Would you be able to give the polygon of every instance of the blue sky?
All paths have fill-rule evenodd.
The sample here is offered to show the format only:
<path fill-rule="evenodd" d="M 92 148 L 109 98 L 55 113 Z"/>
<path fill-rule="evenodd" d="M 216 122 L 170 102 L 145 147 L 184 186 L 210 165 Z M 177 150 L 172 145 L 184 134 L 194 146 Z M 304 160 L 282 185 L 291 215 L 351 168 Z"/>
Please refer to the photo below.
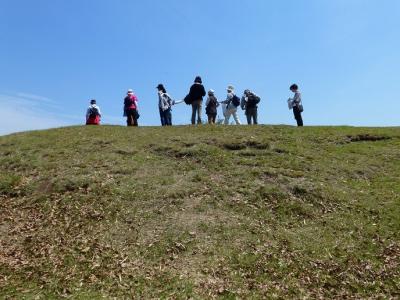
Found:
<path fill-rule="evenodd" d="M 285 102 L 290 95 L 288 88 L 291 83 L 298 83 L 303 94 L 305 125 L 400 126 L 400 119 L 397 107 L 400 63 L 400 0 L 201 0 L 142 0 L 0 0 L 0 134 L 23 130 L 45 128 L 83 123 L 85 111 L 90 99 L 95 97 L 103 112 L 103 123 L 124 125 L 125 121 L 122 117 L 122 101 L 128 87 L 134 89 L 140 101 L 141 125 L 159 125 L 156 85 L 163 82 L 169 92 L 176 100 L 184 97 L 197 74 L 201 75 L 206 89 L 214 88 L 219 99 L 225 98 L 225 87 L 232 83 L 240 95 L 247 87 L 261 95 L 259 114 L 260 122 L 268 124 L 296 124 Z M 173 124 L 189 124 L 191 108 L 181 103 L 173 109 Z"/>

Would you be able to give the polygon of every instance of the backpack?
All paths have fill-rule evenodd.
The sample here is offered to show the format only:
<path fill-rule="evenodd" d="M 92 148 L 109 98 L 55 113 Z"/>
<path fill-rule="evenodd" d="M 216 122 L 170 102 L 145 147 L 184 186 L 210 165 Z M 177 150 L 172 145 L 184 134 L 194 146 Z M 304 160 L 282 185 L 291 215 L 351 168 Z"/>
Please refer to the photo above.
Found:
<path fill-rule="evenodd" d="M 188 94 L 184 99 L 185 104 L 189 105 L 192 104 L 193 100 L 190 94 Z"/>
<path fill-rule="evenodd" d="M 207 106 L 206 107 L 206 114 L 216 114 L 217 112 L 217 102 L 216 98 L 212 97 L 209 102 Z"/>
<path fill-rule="evenodd" d="M 96 118 L 99 114 L 99 112 L 97 108 L 95 107 L 91 107 L 90 110 L 89 118 Z"/>
<path fill-rule="evenodd" d="M 240 104 L 240 98 L 238 96 L 234 95 L 233 96 L 232 100 L 231 98 L 231 103 L 236 107 L 238 107 Z"/>
<path fill-rule="evenodd" d="M 253 94 L 248 97 L 247 107 L 250 108 L 256 107 L 257 105 L 260 101 L 261 100 L 260 97 L 257 96 Z"/>

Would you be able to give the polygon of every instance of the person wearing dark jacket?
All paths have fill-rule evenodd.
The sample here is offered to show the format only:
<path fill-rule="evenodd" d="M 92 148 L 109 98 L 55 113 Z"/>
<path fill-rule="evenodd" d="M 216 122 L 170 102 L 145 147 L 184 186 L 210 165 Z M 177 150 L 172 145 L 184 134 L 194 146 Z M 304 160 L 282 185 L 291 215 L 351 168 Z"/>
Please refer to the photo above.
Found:
<path fill-rule="evenodd" d="M 208 117 L 208 123 L 211 124 L 215 124 L 217 115 L 217 108 L 219 105 L 219 103 L 217 99 L 214 94 L 214 92 L 213 90 L 209 90 L 208 93 L 208 97 L 206 103 L 206 113 Z"/>
<path fill-rule="evenodd" d="M 260 97 L 258 96 L 254 93 L 247 89 L 246 89 L 242 98 L 241 104 L 241 108 L 246 111 L 245 112 L 245 113 L 247 120 L 248 125 L 251 125 L 253 120 L 253 124 L 256 125 L 258 124 L 258 104 L 260 101 Z"/>
<path fill-rule="evenodd" d="M 138 106 L 137 104 L 138 100 L 136 96 L 135 94 L 134 96 L 133 90 L 129 89 L 127 93 L 127 95 L 124 99 L 124 114 L 127 118 L 127 126 L 138 126 L 138 120 L 137 122 L 138 116 Z"/>
<path fill-rule="evenodd" d="M 192 110 L 192 114 L 191 123 L 194 125 L 196 122 L 196 113 L 197 115 L 197 124 L 202 124 L 201 115 L 202 106 L 203 98 L 206 94 L 205 88 L 202 84 L 202 80 L 200 76 L 196 76 L 194 83 L 191 87 L 190 89 L 189 96 L 191 100 Z"/>
<path fill-rule="evenodd" d="M 168 95 L 166 90 L 162 83 L 157 86 L 159 100 L 158 104 L 160 116 L 160 118 L 162 126 L 172 126 L 172 118 L 171 109 L 173 102 L 173 101 L 169 95 Z"/>

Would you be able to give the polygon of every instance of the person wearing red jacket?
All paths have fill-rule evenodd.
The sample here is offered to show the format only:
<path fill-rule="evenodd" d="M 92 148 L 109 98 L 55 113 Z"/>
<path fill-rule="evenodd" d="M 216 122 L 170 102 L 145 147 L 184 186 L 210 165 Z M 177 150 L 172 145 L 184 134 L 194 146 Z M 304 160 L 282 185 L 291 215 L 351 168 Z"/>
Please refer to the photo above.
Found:
<path fill-rule="evenodd" d="M 127 118 L 127 126 L 138 126 L 138 121 L 137 121 L 139 116 L 138 111 L 138 106 L 137 104 L 138 100 L 132 89 L 128 89 L 127 95 L 124 99 L 124 114 Z"/>
<path fill-rule="evenodd" d="M 90 101 L 90 105 L 87 110 L 86 115 L 86 125 L 100 125 L 101 114 L 100 109 L 96 104 L 96 99 L 95 101 L 94 99 Z"/>

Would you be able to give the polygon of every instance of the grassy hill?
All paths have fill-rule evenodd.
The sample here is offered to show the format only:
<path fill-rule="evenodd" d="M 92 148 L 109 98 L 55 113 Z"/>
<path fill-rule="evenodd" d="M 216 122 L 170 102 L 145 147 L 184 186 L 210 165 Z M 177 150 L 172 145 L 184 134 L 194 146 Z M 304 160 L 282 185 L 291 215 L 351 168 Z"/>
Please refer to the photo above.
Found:
<path fill-rule="evenodd" d="M 96 127 L 75 127 L 17 134 L 0 137 L 0 298 L 52 299 L 64 297 L 76 299 L 111 298 L 224 298 L 398 298 L 400 292 L 400 128 L 299 128 L 267 126 L 253 127 L 242 126 L 149 128 L 127 128 L 112 126 Z"/>

